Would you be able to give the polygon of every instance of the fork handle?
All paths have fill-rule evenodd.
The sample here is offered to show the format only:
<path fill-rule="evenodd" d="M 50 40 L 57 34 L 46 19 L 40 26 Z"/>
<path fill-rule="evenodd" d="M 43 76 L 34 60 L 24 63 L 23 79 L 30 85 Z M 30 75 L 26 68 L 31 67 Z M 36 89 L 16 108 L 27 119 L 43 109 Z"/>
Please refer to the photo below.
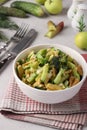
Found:
<path fill-rule="evenodd" d="M 6 50 L 5 47 L 5 45 L 1 45 L 0 48 L 0 54 L 1 52 Z"/>
<path fill-rule="evenodd" d="M 7 65 L 14 57 L 12 54 L 8 53 L 7 55 L 6 53 L 6 57 L 0 61 L 0 72 L 2 72 Z"/>
<path fill-rule="evenodd" d="M 13 41 L 10 40 L 8 41 L 3 45 L 0 46 L 0 53 L 3 51 L 5 51 L 7 46 Z"/>

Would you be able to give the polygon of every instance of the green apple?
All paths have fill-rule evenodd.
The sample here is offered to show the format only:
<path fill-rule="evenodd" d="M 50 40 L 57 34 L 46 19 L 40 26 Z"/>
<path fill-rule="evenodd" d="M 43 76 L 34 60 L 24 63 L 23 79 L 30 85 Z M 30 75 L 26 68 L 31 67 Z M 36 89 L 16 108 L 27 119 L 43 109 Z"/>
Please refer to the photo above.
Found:
<path fill-rule="evenodd" d="M 51 14 L 58 14 L 62 11 L 63 7 L 62 4 L 62 0 L 46 0 L 45 4 L 44 5 L 47 11 Z"/>
<path fill-rule="evenodd" d="M 76 46 L 80 48 L 81 49 L 87 50 L 87 32 L 78 32 L 80 33 L 76 34 L 75 38 L 75 42 Z"/>
<path fill-rule="evenodd" d="M 40 4 L 44 4 L 46 0 L 36 0 L 36 2 Z"/>

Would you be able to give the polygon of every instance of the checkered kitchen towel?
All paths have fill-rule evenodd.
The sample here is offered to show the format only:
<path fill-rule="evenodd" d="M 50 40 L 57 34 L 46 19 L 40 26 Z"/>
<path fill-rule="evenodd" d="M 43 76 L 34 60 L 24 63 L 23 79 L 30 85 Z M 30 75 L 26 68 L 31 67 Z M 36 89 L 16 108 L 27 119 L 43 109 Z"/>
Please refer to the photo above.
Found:
<path fill-rule="evenodd" d="M 23 94 L 13 78 L 10 83 L 8 90 L 5 95 L 6 96 L 2 99 L 2 103 L 0 105 L 1 110 L 1 114 L 2 114 L 7 117 L 13 119 L 29 122 L 34 123 L 41 125 L 47 126 L 55 128 L 58 128 L 66 130 L 82 130 L 83 126 L 86 125 L 87 117 L 87 79 L 85 82 L 79 93 L 76 96 L 69 100 L 65 102 L 57 104 L 45 104 L 37 102 L 29 98 L 25 95 Z M 84 55 L 84 57 L 87 61 L 87 55 Z"/>

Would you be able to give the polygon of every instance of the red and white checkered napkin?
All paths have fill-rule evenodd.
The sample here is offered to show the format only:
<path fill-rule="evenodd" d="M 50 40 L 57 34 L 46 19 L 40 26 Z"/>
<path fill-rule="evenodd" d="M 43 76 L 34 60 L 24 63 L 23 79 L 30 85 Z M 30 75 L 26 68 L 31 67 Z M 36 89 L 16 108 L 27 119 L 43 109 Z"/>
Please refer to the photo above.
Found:
<path fill-rule="evenodd" d="M 5 116 L 9 118 L 24 121 L 38 124 L 55 128 L 58 128 L 66 130 L 82 130 L 83 126 L 86 124 L 87 118 L 87 79 L 85 82 L 79 93 L 76 96 L 69 100 L 65 102 L 57 104 L 45 104 L 37 102 L 29 98 L 25 95 L 23 94 L 13 78 L 10 83 L 10 85 L 7 92 L 4 97 L 0 106 L 1 110 L 1 113 Z M 83 55 L 85 56 L 86 59 L 87 57 L 87 55 Z"/>

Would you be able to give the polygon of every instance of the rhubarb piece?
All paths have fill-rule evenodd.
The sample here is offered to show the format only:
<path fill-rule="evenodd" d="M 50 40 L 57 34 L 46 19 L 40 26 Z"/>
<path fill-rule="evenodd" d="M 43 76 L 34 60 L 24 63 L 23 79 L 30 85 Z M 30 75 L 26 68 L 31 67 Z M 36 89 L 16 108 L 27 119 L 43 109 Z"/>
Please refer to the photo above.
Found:
<path fill-rule="evenodd" d="M 54 30 L 55 31 L 56 30 L 56 26 L 52 21 L 48 21 L 47 25 L 48 23 L 48 29 L 49 31 Z"/>
<path fill-rule="evenodd" d="M 49 24 L 49 29 L 47 33 L 44 35 L 49 38 L 53 38 L 55 36 L 60 32 L 63 30 L 64 26 L 64 22 L 63 21 L 61 22 L 57 25 L 56 25 L 53 23 L 49 21 L 48 26 Z M 55 27 L 55 28 L 54 29 L 54 27 Z"/>

